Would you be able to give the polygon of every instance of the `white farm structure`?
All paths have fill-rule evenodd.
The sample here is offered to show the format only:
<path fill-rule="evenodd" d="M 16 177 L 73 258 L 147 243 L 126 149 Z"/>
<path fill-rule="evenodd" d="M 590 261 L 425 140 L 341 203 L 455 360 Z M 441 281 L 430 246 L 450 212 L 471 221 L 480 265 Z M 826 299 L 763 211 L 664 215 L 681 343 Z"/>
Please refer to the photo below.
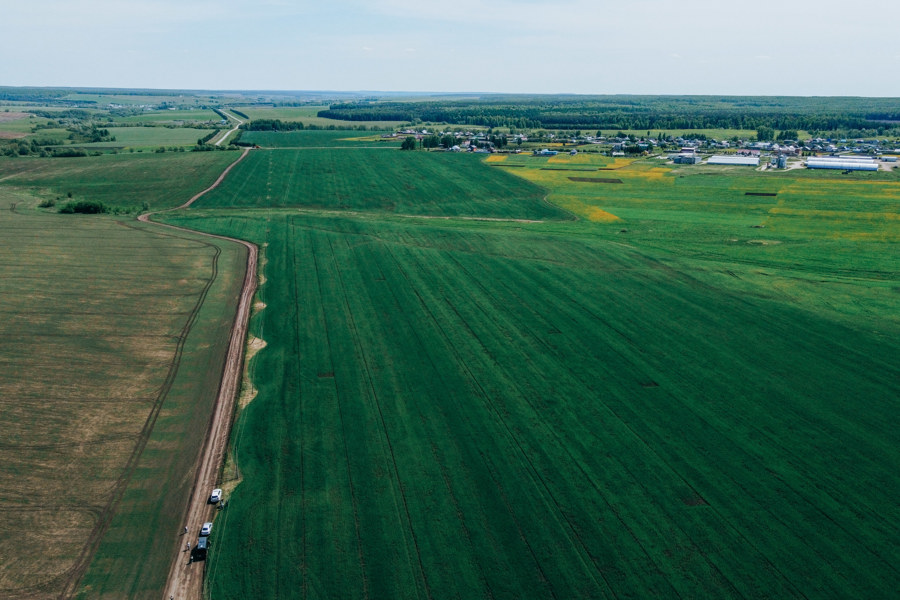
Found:
<path fill-rule="evenodd" d="M 877 171 L 879 167 L 878 163 L 874 159 L 870 159 L 858 157 L 812 157 L 807 159 L 806 164 L 807 168 L 812 169 L 832 169 L 848 171 Z"/>
<path fill-rule="evenodd" d="M 709 158 L 706 164 L 713 165 L 726 165 L 759 167 L 759 156 L 716 155 Z"/>

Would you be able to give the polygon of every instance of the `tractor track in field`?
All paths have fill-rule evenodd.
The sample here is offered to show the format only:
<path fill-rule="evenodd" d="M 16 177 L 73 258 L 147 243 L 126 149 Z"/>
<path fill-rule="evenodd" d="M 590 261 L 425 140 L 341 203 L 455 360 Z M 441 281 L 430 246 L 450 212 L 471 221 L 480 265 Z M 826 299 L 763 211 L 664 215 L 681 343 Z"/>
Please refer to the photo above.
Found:
<path fill-rule="evenodd" d="M 528 538 L 524 527 L 516 513 L 509 498 L 507 491 L 503 488 L 495 469 L 489 460 L 485 460 L 492 481 L 496 487 L 500 497 L 506 508 L 510 517 L 514 523 L 520 540 L 528 550 L 541 581 L 547 586 L 546 590 L 551 598 L 557 600 L 558 596 L 549 584 L 549 580 L 537 554 Z M 451 344 L 450 346 L 457 363 L 477 390 L 477 394 L 485 405 L 499 419 L 499 423 L 505 424 L 496 406 L 490 399 L 489 395 L 468 363 Z M 421 306 L 435 324 L 444 339 L 449 341 L 449 337 L 425 299 L 419 292 L 410 276 L 393 253 L 387 250 L 398 270 L 412 290 Z M 445 296 L 444 300 L 466 329 L 472 336 L 477 338 L 467 322 L 452 303 Z"/>
<path fill-rule="evenodd" d="M 198 463 L 190 500 L 184 514 L 184 521 L 189 533 L 185 540 L 180 536 L 173 536 L 172 550 L 174 557 L 165 586 L 164 598 L 173 598 L 198 600 L 202 598 L 205 571 L 199 563 L 195 563 L 181 552 L 182 542 L 191 542 L 191 547 L 202 523 L 211 520 L 214 508 L 207 502 L 209 492 L 217 482 L 226 452 L 234 406 L 239 391 L 243 367 L 244 349 L 251 306 L 257 283 L 257 267 L 258 247 L 247 241 L 195 231 L 190 229 L 151 221 L 153 215 L 187 208 L 204 195 L 218 187 L 234 167 L 248 155 L 250 149 L 245 149 L 239 158 L 226 168 L 211 186 L 195 195 L 185 203 L 175 208 L 141 215 L 139 221 L 161 227 L 241 244 L 248 249 L 247 265 L 234 321 L 231 330 L 228 349 L 218 393 Z"/>
<path fill-rule="evenodd" d="M 353 342 L 364 365 L 364 373 L 368 389 L 379 417 L 381 432 L 397 483 L 396 487 L 403 509 L 400 519 L 409 533 L 409 538 L 404 530 L 404 540 L 408 545 L 411 540 L 415 554 L 415 558 L 426 598 L 432 600 L 434 597 L 423 560 L 421 547 L 416 534 L 408 502 L 407 493 L 404 488 L 396 454 L 382 406 L 384 400 L 379 397 L 373 379 L 369 356 L 364 350 L 355 318 L 349 303 L 350 296 L 339 267 L 333 242 L 329 240 L 331 260 L 335 262 L 336 273 L 351 331 L 353 331 Z"/>
<path fill-rule="evenodd" d="M 369 580 L 366 570 L 366 563 L 361 536 L 361 530 L 359 512 L 359 501 L 352 473 L 349 447 L 347 441 L 349 436 L 344 415 L 344 406 L 338 393 L 337 398 L 337 407 L 345 459 L 347 467 L 347 475 L 353 512 L 356 548 L 360 567 L 360 574 L 362 581 L 362 598 L 366 600 L 370 599 L 369 586 Z M 319 266 L 321 251 L 317 252 L 317 245 L 311 240 L 312 257 L 319 297 L 324 297 L 322 285 L 322 271 Z M 328 356 L 333 357 L 330 331 L 327 318 L 323 314 L 323 325 L 325 332 L 325 338 L 328 349 Z M 297 277 L 298 270 L 293 268 L 295 292 L 298 288 Z M 304 535 L 304 569 L 306 565 L 306 546 L 307 536 Z M 329 357 L 332 374 L 334 371 L 334 364 L 333 359 Z M 293 235 L 295 226 L 292 218 L 291 225 Z"/>

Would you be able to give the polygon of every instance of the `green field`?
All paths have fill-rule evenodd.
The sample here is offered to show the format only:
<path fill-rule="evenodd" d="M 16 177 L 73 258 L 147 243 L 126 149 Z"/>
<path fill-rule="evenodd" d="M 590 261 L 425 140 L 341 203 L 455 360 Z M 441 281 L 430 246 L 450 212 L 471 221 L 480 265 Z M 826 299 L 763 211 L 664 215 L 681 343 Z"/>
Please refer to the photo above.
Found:
<path fill-rule="evenodd" d="M 171 93 L 157 93 L 148 89 L 145 94 L 138 94 L 134 93 L 120 94 L 110 90 L 101 92 L 73 91 L 65 96 L 64 100 L 82 103 L 95 103 L 100 106 L 105 106 L 109 104 L 116 104 L 129 106 L 156 105 L 163 101 L 172 103 L 189 101 L 199 102 L 200 98 L 193 98 L 187 99 Z"/>
<path fill-rule="evenodd" d="M 166 220 L 247 239 L 261 245 L 264 282 L 252 331 L 269 345 L 249 365 L 258 395 L 237 419 L 232 452 L 242 479 L 216 526 L 214 551 L 207 564 L 210 593 L 214 598 L 336 597 L 411 598 L 891 597 L 897 589 L 900 412 L 897 178 L 683 168 L 677 171 L 593 157 L 511 158 L 484 164 L 445 154 L 371 152 L 257 152 L 206 205 L 337 207 L 320 200 L 341 193 L 320 183 L 300 193 L 304 178 L 381 182 L 412 168 L 411 182 L 429 182 L 421 215 L 480 214 L 529 219 L 533 206 L 495 188 L 492 178 L 521 175 L 581 220 L 528 223 L 390 217 L 379 195 L 344 203 L 358 213 L 202 208 Z M 476 191 L 461 210 L 455 182 L 462 172 Z M 359 156 L 392 158 L 362 178 Z M 623 183 L 571 181 L 570 176 L 619 180 Z"/>
<path fill-rule="evenodd" d="M 238 152 L 223 152 L 122 154 L 91 157 L 43 159 L 34 157 L 0 158 L 0 189 L 25 190 L 45 200 L 60 197 L 62 202 L 70 191 L 75 200 L 97 200 L 107 205 L 139 210 L 145 201 L 152 211 L 177 206 L 185 202 L 195 193 L 203 188 L 198 186 L 204 182 L 211 184 L 226 166 L 237 158 Z"/>
<path fill-rule="evenodd" d="M 80 144 L 86 148 L 149 148 L 177 146 L 192 146 L 197 144 L 197 140 L 211 133 L 211 129 L 199 129 L 184 127 L 107 127 L 111 137 L 115 137 L 115 141 Z"/>
<path fill-rule="evenodd" d="M 170 565 L 203 436 L 217 388 L 245 257 L 242 249 L 183 232 L 170 232 L 112 218 L 49 214 L 35 209 L 38 200 L 28 189 L 0 186 L 0 366 L 0 464 L 0 599 L 73 597 L 80 588 L 83 598 L 159 598 Z M 0 177 L 7 175 L 7 163 L 0 165 Z"/>
<path fill-rule="evenodd" d="M 268 148 L 306 148 L 329 147 L 362 147 L 399 148 L 401 142 L 393 139 L 385 140 L 381 139 L 379 134 L 374 134 L 363 132 L 339 130 L 303 130 L 288 132 L 244 131 L 241 137 L 242 142 L 259 145 Z"/>
<path fill-rule="evenodd" d="M 222 117 L 211 109 L 204 109 L 198 108 L 191 110 L 157 110 L 145 111 L 131 116 L 115 117 L 115 122 L 128 123 L 157 123 L 161 124 L 170 123 L 180 124 L 185 122 L 218 123 L 222 120 Z"/>
<path fill-rule="evenodd" d="M 227 185 L 219 188 L 200 200 L 197 206 L 262 208 L 290 206 L 321 209 L 384 210 L 399 214 L 445 216 L 461 215 L 482 217 L 536 219 L 569 217 L 543 201 L 544 190 L 502 170 L 485 168 L 475 156 L 400 151 L 395 149 L 333 148 L 328 149 L 274 150 L 255 150 L 237 166 Z"/>
<path fill-rule="evenodd" d="M 328 109 L 328 105 L 316 105 L 314 106 L 290 107 L 242 107 L 238 109 L 252 119 L 278 119 L 284 121 L 299 121 L 307 125 L 314 125 L 322 127 L 332 126 L 343 127 L 355 127 L 362 125 L 369 129 L 383 129 L 388 130 L 393 129 L 403 124 L 403 122 L 395 121 L 372 121 L 362 122 L 320 118 L 317 115 L 320 110 Z"/>
<path fill-rule="evenodd" d="M 251 322 L 251 358 L 221 479 L 229 507 L 218 512 L 205 572 L 209 598 L 893 598 L 900 587 L 900 251 L 900 172 L 860 173 L 668 165 L 664 160 L 603 157 L 594 151 L 553 157 L 400 152 L 397 141 L 349 128 L 400 124 L 318 119 L 319 107 L 237 107 L 251 117 L 349 129 L 242 133 L 243 143 L 258 144 L 217 189 L 187 210 L 154 217 L 184 227 L 247 239 L 260 246 L 260 287 Z M 157 146 L 192 145 L 209 129 L 114 127 L 115 122 L 173 124 L 222 120 L 215 112 L 190 105 L 300 100 L 248 94 L 112 93 L 69 90 L 67 100 L 97 101 L 89 119 L 66 113 L 66 126 L 111 128 L 116 141 L 99 145 L 137 151 L 80 158 L 0 157 L 0 557 L 0 598 L 159 598 L 173 556 L 179 555 L 184 513 L 219 377 L 246 254 L 241 246 L 139 222 L 120 214 L 176 207 L 207 186 L 239 156 L 237 152 L 152 153 Z M 643 111 L 674 123 L 728 123 L 733 112 L 765 123 L 836 123 L 832 137 L 844 137 L 861 115 L 892 110 L 890 99 L 771 99 L 774 113 L 753 98 L 497 98 L 463 104 L 445 96 L 376 114 L 444 114 L 514 126 L 527 111 L 560 126 L 601 118 L 607 99 L 621 104 L 621 113 L 600 122 L 638 123 Z M 42 118 L 6 119 L 0 111 L 0 136 L 67 140 L 66 129 L 30 131 Z M 72 198 L 118 207 L 120 216 L 62 215 L 37 203 Z M 35 103 L 6 103 L 10 110 L 55 110 L 52 90 L 11 91 Z M 184 107 L 120 117 L 105 110 L 108 103 L 159 105 L 163 100 Z M 722 139 L 756 132 L 686 129 Z"/>

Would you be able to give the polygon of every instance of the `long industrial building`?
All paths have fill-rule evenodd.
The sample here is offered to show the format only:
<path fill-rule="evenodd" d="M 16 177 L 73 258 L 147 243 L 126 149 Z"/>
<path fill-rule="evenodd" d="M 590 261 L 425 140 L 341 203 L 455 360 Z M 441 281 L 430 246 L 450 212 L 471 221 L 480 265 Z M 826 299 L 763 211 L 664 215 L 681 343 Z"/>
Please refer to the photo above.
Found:
<path fill-rule="evenodd" d="M 717 155 L 709 158 L 706 164 L 715 165 L 727 165 L 748 166 L 759 167 L 759 156 L 739 156 Z"/>
<path fill-rule="evenodd" d="M 873 159 L 864 159 L 860 157 L 812 157 L 807 159 L 806 164 L 807 168 L 812 169 L 832 169 L 852 171 L 854 170 L 867 171 L 877 171 L 879 167 L 878 163 Z"/>

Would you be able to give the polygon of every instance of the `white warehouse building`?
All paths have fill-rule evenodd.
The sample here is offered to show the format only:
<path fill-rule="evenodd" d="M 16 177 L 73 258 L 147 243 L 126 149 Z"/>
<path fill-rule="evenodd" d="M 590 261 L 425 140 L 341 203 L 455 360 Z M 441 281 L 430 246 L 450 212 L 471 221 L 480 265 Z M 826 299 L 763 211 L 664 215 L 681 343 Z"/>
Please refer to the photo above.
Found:
<path fill-rule="evenodd" d="M 871 159 L 868 160 L 857 158 L 848 159 L 843 157 L 826 157 L 812 158 L 807 159 L 806 166 L 810 169 L 826 169 L 872 171 L 877 171 L 879 167 L 877 162 Z"/>
<path fill-rule="evenodd" d="M 735 156 L 717 155 L 709 158 L 706 164 L 715 165 L 727 165 L 748 166 L 759 167 L 759 156 Z"/>

